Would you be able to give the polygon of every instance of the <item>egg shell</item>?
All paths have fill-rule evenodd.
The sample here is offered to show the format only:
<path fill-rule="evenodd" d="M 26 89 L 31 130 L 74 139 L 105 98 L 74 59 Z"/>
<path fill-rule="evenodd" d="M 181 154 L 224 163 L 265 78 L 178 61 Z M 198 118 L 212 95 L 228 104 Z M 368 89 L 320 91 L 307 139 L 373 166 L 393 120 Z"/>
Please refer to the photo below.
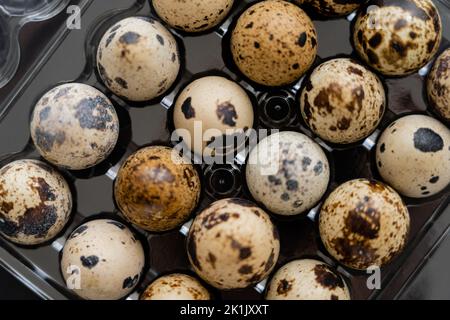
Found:
<path fill-rule="evenodd" d="M 322 197 L 327 189 L 330 177 L 330 169 L 327 157 L 319 145 L 308 137 L 300 133 L 287 131 L 273 134 L 259 142 L 256 148 L 251 151 L 247 164 L 246 171 L 247 184 L 250 191 L 256 201 L 261 203 L 270 211 L 277 214 L 289 216 L 303 213 L 312 208 Z"/>
<path fill-rule="evenodd" d="M 188 1 L 170 0 L 152 0 L 153 6 L 159 17 L 161 18 L 172 27 L 188 32 L 202 32 L 217 26 L 227 15 L 233 6 L 234 0 L 192 0 Z"/>
<path fill-rule="evenodd" d="M 386 98 L 383 86 L 379 78 L 365 67 L 350 59 L 342 58 L 328 61 L 318 66 L 307 80 L 301 95 L 300 102 L 303 119 L 316 134 L 323 139 L 332 143 L 343 144 L 354 143 L 370 135 L 380 123 L 386 108 Z"/>
<path fill-rule="evenodd" d="M 384 75 L 393 76 L 403 76 L 415 72 L 427 64 L 436 53 L 440 45 L 442 36 L 442 25 L 439 13 L 431 0 L 381 1 L 371 0 L 360 10 L 353 28 L 353 40 L 356 50 L 362 59 Z"/>
<path fill-rule="evenodd" d="M 450 130 L 436 119 L 423 115 L 409 115 L 394 122 L 383 132 L 377 144 L 376 153 L 376 159 L 379 172 L 384 180 L 403 195 L 414 198 L 422 198 L 437 194 L 448 186 L 450 182 Z"/>
<path fill-rule="evenodd" d="M 141 300 L 210 300 L 210 295 L 207 289 L 196 279 L 190 276 L 183 274 L 173 274 L 165 276 L 159 278 L 149 285 L 141 297 Z"/>
<path fill-rule="evenodd" d="M 442 53 L 438 58 L 435 63 L 433 68 L 428 77 L 427 88 L 428 97 L 430 102 L 435 109 L 446 121 L 450 122 L 450 48 Z"/>
<path fill-rule="evenodd" d="M 269 0 L 260 2 L 247 9 L 240 17 L 232 33 L 231 40 L 231 50 L 234 61 L 242 73 L 256 83 L 267 86 L 281 86 L 295 82 L 310 68 L 314 61 L 317 53 L 317 36 L 315 28 L 312 22 L 305 12 L 297 6 L 289 2 L 276 0 Z"/>
<path fill-rule="evenodd" d="M 36 105 L 33 112 L 30 126 L 31 136 L 38 151 L 45 159 L 53 164 L 67 169 L 76 170 L 85 169 L 97 165 L 108 157 L 113 150 L 117 142 L 120 128 L 119 120 L 113 105 L 103 93 L 93 87 L 79 83 L 71 83 L 58 86 L 43 95 Z"/>
<path fill-rule="evenodd" d="M 345 1 L 339 0 L 294 0 L 294 2 L 300 5 L 304 4 L 308 5 L 312 7 L 314 11 L 321 15 L 329 17 L 338 17 L 350 14 L 351 13 L 360 7 L 364 0 L 349 0 Z"/>
<path fill-rule="evenodd" d="M 355 269 L 364 270 L 372 266 L 381 267 L 388 263 L 401 252 L 407 243 L 410 223 L 409 213 L 400 196 L 390 187 L 379 182 L 362 179 L 348 181 L 335 189 L 326 200 L 321 209 L 319 219 L 319 226 L 320 236 L 325 247 L 331 256 L 346 266 Z"/>
<path fill-rule="evenodd" d="M 178 45 L 172 34 L 159 22 L 149 17 L 131 17 L 122 20 L 113 25 L 104 35 L 98 47 L 97 54 L 97 66 L 100 77 L 108 88 L 114 93 L 131 101 L 144 101 L 153 99 L 163 94 L 170 88 L 177 78 L 180 68 L 180 62 Z"/>
<path fill-rule="evenodd" d="M 308 259 L 293 261 L 285 265 L 276 272 L 269 284 L 266 296 L 266 300 L 350 300 L 350 293 L 346 284 L 342 277 L 328 265 L 320 261 Z"/>
<path fill-rule="evenodd" d="M 187 248 L 190 262 L 195 271 L 200 277 L 213 286 L 220 289 L 231 289 L 244 288 L 258 283 L 267 277 L 274 267 L 278 259 L 280 247 L 279 238 L 277 230 L 266 213 L 251 202 L 241 199 L 223 199 L 215 202 L 199 214 L 195 219 L 191 227 L 187 240 Z"/>
<path fill-rule="evenodd" d="M 125 225 L 115 220 L 100 219 L 88 222 L 75 229 L 66 242 L 62 252 L 61 265 L 61 271 L 67 285 L 74 287 L 73 292 L 82 298 L 89 300 L 117 300 L 129 294 L 139 282 L 145 262 L 145 257 L 142 245 Z"/>
<path fill-rule="evenodd" d="M 19 160 L 8 164 L 0 170 L 0 233 L 10 241 L 23 245 L 35 245 L 44 243 L 55 237 L 64 227 L 69 219 L 72 208 L 72 196 L 68 184 L 62 176 L 47 164 L 36 160 Z"/>
<path fill-rule="evenodd" d="M 158 146 L 144 148 L 131 155 L 124 163 L 118 173 L 114 188 L 116 202 L 120 210 L 130 222 L 148 231 L 159 232 L 170 230 L 182 224 L 189 217 L 199 200 L 201 189 L 199 176 L 192 164 L 188 163 L 171 148 Z"/>

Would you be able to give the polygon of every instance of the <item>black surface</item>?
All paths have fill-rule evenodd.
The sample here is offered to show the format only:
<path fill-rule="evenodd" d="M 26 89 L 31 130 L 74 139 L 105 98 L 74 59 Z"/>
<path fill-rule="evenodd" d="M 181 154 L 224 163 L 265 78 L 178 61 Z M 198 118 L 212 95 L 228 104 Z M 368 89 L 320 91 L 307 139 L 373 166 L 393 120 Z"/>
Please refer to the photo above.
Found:
<path fill-rule="evenodd" d="M 19 281 L 6 271 L 0 268 L 0 300 L 38 300 L 38 297 L 30 290 L 26 287 Z"/>

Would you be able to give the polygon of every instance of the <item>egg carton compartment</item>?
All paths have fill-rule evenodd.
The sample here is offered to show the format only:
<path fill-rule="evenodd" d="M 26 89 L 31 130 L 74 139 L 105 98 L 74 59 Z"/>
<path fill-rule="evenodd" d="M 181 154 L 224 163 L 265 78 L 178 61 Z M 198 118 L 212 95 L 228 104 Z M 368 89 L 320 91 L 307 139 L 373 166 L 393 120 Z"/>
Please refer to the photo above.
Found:
<path fill-rule="evenodd" d="M 396 118 L 409 113 L 434 114 L 429 108 L 424 95 L 423 81 L 430 68 L 431 63 L 415 74 L 404 78 L 382 78 L 387 90 L 389 107 L 378 129 L 364 141 L 347 146 L 333 145 L 323 141 L 312 133 L 299 115 L 298 95 L 303 79 L 294 85 L 273 89 L 264 88 L 244 79 L 230 58 L 228 47 L 230 30 L 241 12 L 255 0 L 237 1 L 228 19 L 212 31 L 196 35 L 190 35 L 168 28 L 176 37 L 181 49 L 182 68 L 176 83 L 163 97 L 143 103 L 131 103 L 111 93 L 102 82 L 95 67 L 97 45 L 108 28 L 123 18 L 137 15 L 158 18 L 147 0 L 117 0 L 103 1 L 81 0 L 79 4 L 83 12 L 81 30 L 68 30 L 63 25 L 56 50 L 42 63 L 34 67 L 37 71 L 32 81 L 26 83 L 27 89 L 17 93 L 17 98 L 0 103 L 3 116 L 0 125 L 0 166 L 20 158 L 40 158 L 31 141 L 29 130 L 30 115 L 37 101 L 47 90 L 61 83 L 80 82 L 92 85 L 107 95 L 113 103 L 120 118 L 120 135 L 118 144 L 110 157 L 94 168 L 81 171 L 62 171 L 73 191 L 74 206 L 72 219 L 56 240 L 41 246 L 29 248 L 15 245 L 0 237 L 1 250 L 0 261 L 44 298 L 57 299 L 76 298 L 66 287 L 60 272 L 59 261 L 60 253 L 69 234 L 84 221 L 100 217 L 112 217 L 121 220 L 138 233 L 147 251 L 147 265 L 143 279 L 128 299 L 137 299 L 148 284 L 161 275 L 178 271 L 192 273 L 186 253 L 185 236 L 189 229 L 190 221 L 178 230 L 159 234 L 145 232 L 133 227 L 125 221 L 117 209 L 113 197 L 113 183 L 122 162 L 133 152 L 146 145 L 170 145 L 170 137 L 173 130 L 172 107 L 178 94 L 188 83 L 202 75 L 221 74 L 239 83 L 253 99 L 257 128 L 288 130 L 301 132 L 311 137 L 323 147 L 332 168 L 332 178 L 326 195 L 343 182 L 356 178 L 380 179 L 374 161 L 374 150 L 378 135 Z M 408 246 L 398 258 L 382 269 L 382 289 L 371 291 L 366 286 L 367 274 L 342 267 L 329 256 L 322 244 L 318 233 L 317 218 L 321 203 L 304 216 L 289 219 L 271 215 L 279 230 L 281 241 L 280 257 L 275 270 L 295 258 L 314 257 L 333 265 L 345 278 L 350 288 L 353 299 L 372 299 L 395 295 L 396 286 L 390 286 L 391 280 L 403 270 L 407 270 L 405 263 L 423 237 L 430 226 L 448 205 L 449 189 L 437 196 L 421 200 L 404 199 L 411 214 L 411 228 Z M 215 200 L 228 197 L 239 197 L 252 200 L 245 181 L 245 158 L 237 156 L 233 164 L 197 166 L 203 186 L 201 201 L 197 213 Z M 314 66 L 333 57 L 342 56 L 356 57 L 350 42 L 350 25 L 354 15 L 342 19 L 324 20 L 312 16 L 319 37 L 319 52 Z M 258 285 L 243 290 L 221 291 L 208 287 L 217 299 L 263 299 L 266 281 Z M 446 0 L 435 0 L 443 20 L 444 39 L 441 50 L 450 45 L 450 6 Z M 423 258 L 430 248 L 423 249 Z"/>

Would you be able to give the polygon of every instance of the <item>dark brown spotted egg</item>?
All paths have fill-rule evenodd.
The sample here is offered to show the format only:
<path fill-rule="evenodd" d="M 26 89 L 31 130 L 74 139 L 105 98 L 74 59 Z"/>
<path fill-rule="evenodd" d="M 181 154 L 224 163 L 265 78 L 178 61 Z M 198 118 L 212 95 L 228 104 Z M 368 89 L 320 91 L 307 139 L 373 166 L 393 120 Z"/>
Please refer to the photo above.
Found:
<path fill-rule="evenodd" d="M 360 10 L 355 22 L 353 32 L 353 40 L 356 50 L 361 57 L 376 70 L 388 76 L 403 76 L 415 72 L 427 64 L 436 53 L 440 45 L 442 36 L 442 25 L 438 11 L 431 0 L 406 0 L 402 1 L 396 0 L 383 1 L 371 0 Z"/>
<path fill-rule="evenodd" d="M 325 247 L 332 256 L 341 263 L 351 268 L 361 270 L 374 266 L 380 267 L 388 263 L 403 250 L 408 240 L 410 221 L 409 213 L 400 196 L 390 187 L 379 182 L 360 179 L 344 183 L 331 193 L 323 205 L 319 217 L 319 224 L 320 236 Z"/>
<path fill-rule="evenodd" d="M 350 300 L 350 292 L 345 282 L 341 276 L 328 265 L 320 261 L 308 259 L 293 261 L 285 265 L 276 272 L 270 282 L 266 296 L 266 300 Z"/>
<path fill-rule="evenodd" d="M 190 276 L 183 274 L 173 274 L 165 276 L 159 278 L 149 285 L 141 297 L 141 300 L 210 300 L 211 298 L 207 289 L 196 279 Z"/>
<path fill-rule="evenodd" d="M 41 244 L 54 238 L 63 228 L 69 219 L 72 207 L 72 196 L 68 184 L 62 176 L 47 164 L 34 160 L 20 160 L 8 164 L 0 170 L 0 233 L 11 241 L 23 245 L 32 245 Z"/>
<path fill-rule="evenodd" d="M 435 109 L 446 121 L 450 122 L 450 47 L 440 55 L 435 63 L 434 67 L 428 77 L 427 89 L 429 100 Z"/>
<path fill-rule="evenodd" d="M 219 24 L 227 15 L 233 6 L 234 0 L 192 0 L 188 1 L 172 0 L 152 0 L 153 7 L 159 16 L 172 27 L 188 32 L 201 32 L 212 28 Z"/>
<path fill-rule="evenodd" d="M 171 33 L 159 22 L 149 17 L 131 17 L 118 22 L 105 33 L 98 47 L 97 56 L 97 66 L 100 77 L 108 88 L 114 93 L 131 101 L 145 101 L 158 97 L 167 91 L 175 81 L 180 69 L 180 62 L 177 42 Z"/>
<path fill-rule="evenodd" d="M 379 124 L 386 108 L 386 100 L 384 88 L 379 78 L 365 67 L 350 59 L 342 58 L 328 61 L 317 67 L 306 81 L 300 101 L 302 116 L 310 128 L 321 138 L 332 143 L 345 144 L 356 142 L 370 135 Z"/>
<path fill-rule="evenodd" d="M 73 170 L 80 170 L 95 166 L 107 158 L 114 148 L 117 142 L 119 134 L 119 121 L 114 107 L 106 96 L 101 92 L 93 87 L 79 83 L 70 83 L 58 86 L 48 92 L 38 101 L 33 113 L 30 126 L 31 136 L 37 149 L 42 156 L 51 163 L 61 167 Z"/>
<path fill-rule="evenodd" d="M 329 17 L 337 17 L 347 15 L 358 9 L 365 0 L 293 0 L 298 4 L 303 5 L 301 4 L 309 5 L 313 10 L 321 15 Z"/>
<path fill-rule="evenodd" d="M 450 184 L 450 129 L 436 119 L 423 115 L 411 115 L 399 119 L 391 124 L 384 132 L 379 139 L 376 150 L 376 158 L 378 170 L 384 180 L 403 195 L 414 198 L 422 198 L 434 195 L 445 189 Z"/>
<path fill-rule="evenodd" d="M 148 231 L 159 232 L 170 230 L 185 222 L 196 206 L 199 200 L 201 189 L 199 177 L 197 172 L 191 163 L 187 162 L 172 148 L 156 146 L 144 148 L 130 156 L 121 167 L 118 173 L 114 188 L 115 199 L 120 210 L 130 222 Z"/>
<path fill-rule="evenodd" d="M 191 227 L 187 240 L 187 247 L 190 262 L 197 274 L 210 284 L 219 289 L 231 289 L 244 288 L 255 284 L 265 279 L 273 269 L 278 259 L 280 247 L 279 239 L 277 230 L 266 213 L 251 202 L 241 199 L 226 199 L 215 202 L 196 217 Z"/>
<path fill-rule="evenodd" d="M 61 263 L 61 271 L 68 288 L 83 299 L 92 300 L 116 300 L 124 297 L 133 291 L 140 279 L 145 262 L 145 254 L 141 243 L 127 227 L 118 221 L 106 219 L 100 219 L 85 223 L 73 231 L 66 242 L 62 252 Z"/>
<path fill-rule="evenodd" d="M 297 6 L 286 1 L 274 0 L 269 0 L 257 3 L 245 11 L 240 17 L 232 33 L 231 40 L 231 50 L 234 61 L 243 74 L 258 84 L 269 86 L 280 86 L 289 84 L 297 80 L 310 68 L 314 61 L 317 53 L 317 36 L 315 28 L 311 20 L 304 11 Z"/>

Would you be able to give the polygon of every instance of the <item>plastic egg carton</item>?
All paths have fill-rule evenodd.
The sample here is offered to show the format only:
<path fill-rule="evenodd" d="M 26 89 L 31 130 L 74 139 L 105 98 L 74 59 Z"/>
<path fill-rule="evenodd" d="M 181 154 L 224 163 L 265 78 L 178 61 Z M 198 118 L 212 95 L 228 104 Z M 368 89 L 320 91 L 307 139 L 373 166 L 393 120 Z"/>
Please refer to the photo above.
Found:
<path fill-rule="evenodd" d="M 299 116 L 297 97 L 302 81 L 288 87 L 269 89 L 247 82 L 232 63 L 228 49 L 230 31 L 237 17 L 254 0 L 237 1 L 228 19 L 212 31 L 198 35 L 190 35 L 171 29 L 181 48 L 182 70 L 173 88 L 163 97 L 143 103 L 128 103 L 109 91 L 101 81 L 95 67 L 96 48 L 104 32 L 117 21 L 129 16 L 140 15 L 157 17 L 147 0 L 111 0 L 107 1 L 79 0 L 78 4 L 82 13 L 80 30 L 71 30 L 62 25 L 53 42 L 49 44 L 45 58 L 32 64 L 31 75 L 18 82 L 11 93 L 0 101 L 0 166 L 17 159 L 39 157 L 30 139 L 29 126 L 30 115 L 37 100 L 48 90 L 58 84 L 75 81 L 89 84 L 103 91 L 113 101 L 120 119 L 121 131 L 117 147 L 108 159 L 92 169 L 81 171 L 62 171 L 72 188 L 75 205 L 72 219 L 59 238 L 45 245 L 31 248 L 19 247 L 0 237 L 0 263 L 43 298 L 54 299 L 76 298 L 66 287 L 59 268 L 60 253 L 67 237 L 78 225 L 87 220 L 102 217 L 122 218 L 115 205 L 113 197 L 113 183 L 121 163 L 132 153 L 143 146 L 161 144 L 170 146 L 170 136 L 173 129 L 171 109 L 179 91 L 194 79 L 211 74 L 225 75 L 241 84 L 253 98 L 256 115 L 255 128 L 261 128 L 299 131 L 311 137 L 323 147 L 330 161 L 332 174 L 327 194 L 340 184 L 354 178 L 380 179 L 375 166 L 374 147 L 378 136 L 394 119 L 409 113 L 435 114 L 427 107 L 423 84 L 431 63 L 415 74 L 404 78 L 383 78 L 387 91 L 389 107 L 378 129 L 368 139 L 349 146 L 339 146 L 328 144 L 315 136 Z M 328 255 L 319 238 L 317 220 L 320 204 L 304 216 L 290 219 L 272 216 L 281 236 L 281 253 L 276 269 L 294 258 L 313 257 L 329 262 L 345 277 L 354 299 L 394 298 L 407 284 L 407 280 L 419 266 L 437 240 L 431 236 L 436 221 L 449 215 L 449 189 L 439 195 L 422 200 L 404 199 L 411 214 L 411 232 L 407 248 L 395 261 L 381 270 L 381 289 L 375 290 L 367 288 L 368 273 L 351 270 L 341 266 Z M 134 228 L 139 233 L 147 254 L 147 264 L 144 277 L 135 291 L 126 299 L 136 299 L 150 282 L 161 275 L 176 272 L 192 273 L 186 253 L 185 238 L 190 226 L 188 221 L 181 229 L 159 234 L 153 234 Z M 238 156 L 233 164 L 224 165 L 198 166 L 203 186 L 202 200 L 196 212 L 218 199 L 228 197 L 251 198 L 244 181 L 245 159 Z M 312 16 L 318 32 L 319 50 L 315 65 L 329 58 L 343 55 L 355 57 L 350 41 L 350 25 L 354 15 L 342 19 L 322 20 Z M 26 3 L 15 1 L 3 1 L 0 7 L 1 17 L 6 12 L 13 12 L 6 21 L 26 21 L 33 17 L 48 17 L 60 10 L 68 1 L 33 1 L 38 11 L 26 9 L 11 9 L 10 3 Z M 210 288 L 217 299 L 263 299 L 266 284 L 265 280 L 257 286 L 242 290 L 220 291 Z M 440 51 L 450 46 L 450 5 L 447 0 L 435 0 L 443 20 L 444 39 Z M 17 41 L 17 34 L 5 32 L 11 36 Z"/>

